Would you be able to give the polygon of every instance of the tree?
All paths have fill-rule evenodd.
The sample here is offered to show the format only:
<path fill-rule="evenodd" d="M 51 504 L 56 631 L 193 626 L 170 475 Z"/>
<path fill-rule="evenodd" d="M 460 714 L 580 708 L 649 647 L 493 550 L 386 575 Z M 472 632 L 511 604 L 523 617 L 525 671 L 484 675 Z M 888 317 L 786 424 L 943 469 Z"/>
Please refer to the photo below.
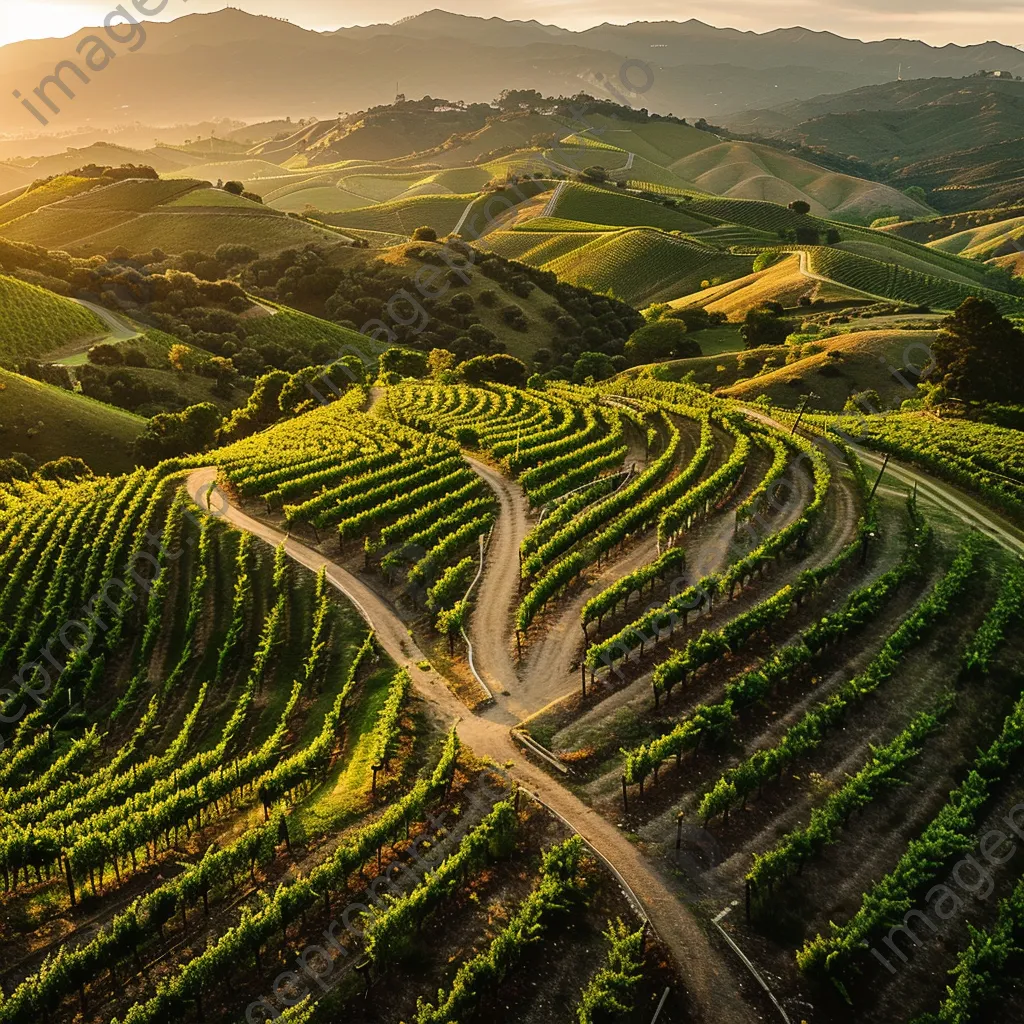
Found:
<path fill-rule="evenodd" d="M 783 257 L 783 253 L 777 249 L 766 249 L 759 253 L 754 261 L 752 269 L 755 272 L 760 272 L 769 268 Z"/>
<path fill-rule="evenodd" d="M 141 461 L 151 464 L 170 458 L 204 451 L 213 444 L 221 423 L 221 414 L 213 403 L 203 403 L 189 407 L 179 413 L 161 413 L 151 419 L 147 428 L 134 442 L 135 452 Z"/>
<path fill-rule="evenodd" d="M 928 197 L 926 191 L 920 186 L 915 185 L 909 187 L 904 190 L 904 195 L 924 206 L 928 206 Z"/>
<path fill-rule="evenodd" d="M 807 215 L 811 212 L 811 208 L 810 204 L 802 200 L 795 200 L 789 204 L 788 208 L 799 215 Z"/>
<path fill-rule="evenodd" d="M 395 373 L 402 377 L 409 377 L 421 379 L 427 376 L 428 358 L 425 353 L 395 347 L 387 350 L 379 357 L 379 374 Z"/>
<path fill-rule="evenodd" d="M 281 412 L 287 415 L 296 415 L 325 402 L 329 403 L 342 394 L 350 382 L 346 379 L 336 380 L 335 376 L 345 378 L 341 367 L 327 368 L 308 366 L 294 373 L 282 387 L 279 397 L 279 405 Z"/>
<path fill-rule="evenodd" d="M 260 254 L 258 250 L 249 245 L 230 243 L 219 245 L 214 254 L 215 259 L 226 267 L 231 267 L 254 262 L 260 258 Z"/>
<path fill-rule="evenodd" d="M 0 484 L 8 484 L 18 481 L 29 481 L 30 474 L 26 467 L 18 460 L 11 458 L 2 458 L 0 461 Z"/>
<path fill-rule="evenodd" d="M 107 342 L 103 342 L 93 346 L 88 350 L 87 357 L 89 361 L 95 365 L 106 366 L 122 365 L 124 361 L 122 354 L 119 350 L 118 346 Z"/>
<path fill-rule="evenodd" d="M 494 103 L 503 111 L 514 111 L 524 109 L 535 109 L 545 103 L 543 95 L 535 89 L 516 89 L 512 90 L 503 90 Z"/>
<path fill-rule="evenodd" d="M 933 346 L 934 365 L 929 368 L 928 379 L 941 384 L 949 394 L 967 402 L 994 402 L 1015 403 L 1024 401 L 1024 334 L 1002 315 L 992 301 L 970 296 L 943 324 L 943 328 Z"/>
<path fill-rule="evenodd" d="M 436 378 L 455 369 L 456 357 L 454 353 L 446 349 L 440 348 L 434 348 L 429 352 L 427 362 L 431 376 Z"/>
<path fill-rule="evenodd" d="M 600 166 L 595 165 L 587 168 L 581 172 L 580 177 L 583 180 L 603 183 L 608 180 L 608 173 L 606 169 Z"/>
<path fill-rule="evenodd" d="M 625 354 L 633 366 L 665 359 L 678 358 L 688 358 L 701 355 L 702 351 L 698 343 L 687 337 L 687 326 L 681 319 L 665 318 L 642 327 L 632 335 L 625 345 Z"/>
<path fill-rule="evenodd" d="M 242 196 L 245 191 L 245 188 L 243 183 L 239 181 L 229 181 L 224 184 L 223 189 L 224 191 L 237 196 Z"/>
<path fill-rule="evenodd" d="M 246 346 L 233 353 L 231 357 L 233 363 L 242 375 L 253 378 L 266 368 L 266 361 L 258 351 L 250 346 Z"/>
<path fill-rule="evenodd" d="M 91 478 L 93 474 L 88 465 L 79 458 L 65 456 L 53 461 L 45 463 L 39 467 L 35 474 L 36 478 L 51 481 L 69 483 Z"/>
<path fill-rule="evenodd" d="M 525 363 L 515 357 L 502 353 L 492 355 L 477 356 L 461 364 L 459 369 L 465 379 L 471 383 L 481 383 L 491 381 L 524 388 L 528 374 L 528 369 Z"/>
<path fill-rule="evenodd" d="M 220 432 L 220 439 L 226 442 L 240 439 L 275 423 L 281 416 L 279 401 L 281 392 L 284 386 L 290 379 L 290 375 L 283 371 L 276 370 L 258 378 L 246 405 L 234 411 L 229 419 L 224 422 Z"/>
<path fill-rule="evenodd" d="M 182 344 L 176 344 L 171 347 L 168 354 L 168 360 L 172 368 L 177 371 L 183 373 L 192 372 L 195 368 L 197 364 L 197 358 L 195 353 L 189 346 Z"/>
<path fill-rule="evenodd" d="M 724 314 L 717 313 L 713 314 L 701 307 L 695 307 L 686 309 L 672 310 L 666 314 L 665 319 L 680 321 L 686 325 L 687 331 L 691 334 L 707 329 L 713 325 L 723 322 L 725 318 Z"/>
<path fill-rule="evenodd" d="M 438 238 L 438 233 L 433 227 L 424 225 L 419 227 L 414 230 L 411 237 L 413 241 L 437 242 Z"/>
<path fill-rule="evenodd" d="M 231 359 L 220 356 L 213 356 L 199 368 L 203 376 L 211 377 L 215 382 L 214 393 L 221 397 L 227 398 L 231 396 L 233 387 L 239 376 L 238 371 Z"/>
<path fill-rule="evenodd" d="M 589 380 L 596 382 L 606 379 L 614 375 L 615 369 L 609 356 L 603 353 L 590 351 L 584 351 L 574 363 L 572 374 L 572 380 L 574 384 L 585 384 Z"/>
<path fill-rule="evenodd" d="M 793 325 L 787 320 L 783 319 L 775 309 L 761 307 L 748 311 L 741 332 L 746 348 L 752 349 L 770 346 L 779 346 L 785 344 L 786 339 L 792 331 Z"/>

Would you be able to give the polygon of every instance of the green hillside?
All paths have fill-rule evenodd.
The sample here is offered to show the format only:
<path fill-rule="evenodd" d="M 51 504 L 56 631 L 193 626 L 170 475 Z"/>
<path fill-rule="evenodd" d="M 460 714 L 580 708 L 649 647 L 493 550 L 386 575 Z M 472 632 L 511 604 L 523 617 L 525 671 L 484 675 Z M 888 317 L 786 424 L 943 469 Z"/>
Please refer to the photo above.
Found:
<path fill-rule="evenodd" d="M 0 359 L 8 363 L 53 352 L 74 341 L 103 336 L 107 330 L 104 324 L 94 313 L 73 301 L 38 287 L 0 274 Z"/>
<path fill-rule="evenodd" d="M 880 397 L 882 409 L 898 408 L 901 402 L 911 397 L 906 385 L 895 376 L 890 367 L 902 367 L 907 351 L 922 351 L 915 346 L 928 346 L 937 337 L 933 332 L 914 330 L 865 330 L 800 345 L 799 358 L 792 359 L 793 352 L 778 353 L 754 375 L 743 367 L 744 355 L 737 356 L 738 375 L 747 378 L 730 384 L 727 380 L 724 396 L 750 402 L 765 394 L 776 405 L 791 409 L 799 406 L 802 395 L 814 392 L 814 408 L 840 413 L 851 396 L 870 389 Z"/>
<path fill-rule="evenodd" d="M 899 264 L 833 248 L 817 247 L 806 250 L 809 272 L 874 296 L 950 310 L 955 309 L 970 295 L 991 299 L 1004 313 L 1024 313 L 1024 298 L 994 290 L 939 274 L 910 269 Z"/>
<path fill-rule="evenodd" d="M 604 188 L 572 182 L 562 190 L 552 211 L 552 215 L 566 220 L 621 227 L 642 226 L 688 232 L 698 231 L 712 226 L 716 221 L 692 216 L 688 204 L 678 209 L 609 188 Z"/>
<path fill-rule="evenodd" d="M 942 252 L 959 255 L 968 259 L 983 260 L 1017 254 L 1024 250 L 1024 216 L 1020 216 L 973 228 L 951 234 L 929 243 L 929 247 Z"/>
<path fill-rule="evenodd" d="M 974 148 L 980 145 L 1024 136 L 1024 88 L 1012 80 L 985 78 L 912 78 L 796 102 L 765 110 L 746 111 L 726 118 L 727 126 L 734 131 L 785 139 L 837 153 L 853 155 L 868 163 L 884 162 L 899 154 L 902 163 Z"/>
<path fill-rule="evenodd" d="M 752 259 L 730 255 L 708 246 L 653 230 L 633 229 L 604 235 L 582 247 L 545 263 L 543 268 L 554 272 L 561 278 L 600 293 L 609 293 L 634 305 L 646 304 L 697 290 L 705 279 L 714 283 L 750 273 Z"/>
<path fill-rule="evenodd" d="M 251 343 L 263 344 L 273 342 L 291 350 L 308 353 L 316 343 L 326 342 L 335 347 L 338 357 L 358 351 L 370 356 L 378 355 L 377 348 L 369 337 L 325 320 L 285 307 L 275 307 L 278 311 L 273 315 L 250 318 L 245 321 L 246 331 Z"/>
<path fill-rule="evenodd" d="M 928 214 L 927 208 L 893 188 L 847 175 L 825 170 L 798 158 L 767 147 L 744 142 L 725 142 L 701 150 L 672 164 L 671 169 L 703 190 L 732 198 L 764 200 L 785 206 L 794 201 L 806 201 L 814 215 L 866 221 L 888 214 L 910 217 Z"/>
<path fill-rule="evenodd" d="M 540 266 L 576 250 L 601 237 L 601 232 L 583 231 L 552 231 L 516 229 L 505 231 L 496 231 L 489 234 L 481 241 L 480 247 L 503 257 L 535 266 Z"/>
<path fill-rule="evenodd" d="M 24 452 L 40 464 L 67 456 L 81 458 L 97 473 L 117 474 L 129 471 L 134 463 L 131 453 L 131 444 L 145 429 L 147 421 L 142 418 L 73 393 L 0 369 L 0 457 L 8 457 L 15 452 Z"/>
<path fill-rule="evenodd" d="M 0 208 L 0 219 L 8 208 L 21 215 L 0 227 L 4 236 L 16 241 L 32 243 L 50 249 L 65 249 L 79 255 L 106 254 L 122 247 L 134 253 L 160 249 L 171 254 L 194 250 L 213 252 L 221 243 L 246 244 L 268 254 L 309 243 L 336 244 L 345 240 L 344 236 L 287 216 L 252 201 L 207 187 L 205 183 L 187 177 L 162 180 L 133 179 L 97 188 L 93 179 L 84 195 L 80 183 L 89 179 L 59 179 Z M 51 193 L 56 189 L 62 200 L 44 205 L 35 192 Z"/>
<path fill-rule="evenodd" d="M 473 194 L 460 196 L 422 196 L 348 210 L 324 218 L 327 223 L 354 229 L 364 229 L 394 233 L 408 237 L 418 226 L 430 225 L 442 236 L 451 233 L 468 205 L 477 198 Z"/>
<path fill-rule="evenodd" d="M 100 183 L 97 179 L 66 176 L 60 176 L 33 189 L 26 191 L 13 200 L 0 207 L 0 226 L 4 226 L 43 207 L 69 199 L 99 187 Z"/>

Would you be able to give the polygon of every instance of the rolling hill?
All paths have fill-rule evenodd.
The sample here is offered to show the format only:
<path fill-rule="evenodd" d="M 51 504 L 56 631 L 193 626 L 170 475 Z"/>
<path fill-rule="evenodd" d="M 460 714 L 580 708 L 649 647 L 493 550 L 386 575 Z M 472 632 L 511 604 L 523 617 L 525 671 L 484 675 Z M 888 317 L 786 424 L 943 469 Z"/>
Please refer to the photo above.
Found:
<path fill-rule="evenodd" d="M 557 274 L 559 278 L 603 294 L 610 294 L 630 304 L 645 305 L 697 290 L 705 280 L 717 282 L 749 273 L 752 259 L 721 252 L 716 248 L 651 229 L 625 229 L 607 233 L 575 250 L 545 262 L 542 268 Z"/>
<path fill-rule="evenodd" d="M 891 367 L 903 367 L 906 351 L 923 351 L 936 337 L 935 332 L 898 330 L 859 331 L 804 344 L 799 358 L 788 362 L 789 352 L 778 353 L 768 365 L 762 364 L 757 374 L 731 384 L 720 391 L 724 396 L 748 402 L 766 394 L 773 404 L 786 408 L 797 408 L 803 395 L 814 392 L 814 408 L 834 412 L 841 412 L 850 396 L 871 389 L 880 399 L 878 410 L 898 408 L 901 402 L 913 395 L 892 371 Z M 742 365 L 743 355 L 734 358 Z M 719 364 L 727 357 L 718 357 Z"/>
<path fill-rule="evenodd" d="M 1024 146 L 1024 84 L 1011 77 L 974 76 L 967 78 L 936 78 L 891 82 L 758 110 L 747 110 L 723 118 L 732 132 L 788 141 L 813 153 L 839 154 L 860 161 L 866 173 L 900 190 L 915 186 L 925 189 L 934 208 L 945 211 L 962 211 L 1019 202 L 1021 179 L 1019 168 Z"/>
<path fill-rule="evenodd" d="M 315 242 L 328 245 L 347 241 L 345 236 L 291 217 L 255 202 L 209 188 L 206 182 L 187 178 L 133 179 L 97 187 L 97 180 L 63 177 L 25 193 L 0 208 L 0 235 L 13 241 L 32 243 L 48 249 L 64 249 L 76 255 L 108 254 L 122 247 L 135 254 L 159 249 L 174 254 L 192 250 L 212 252 L 223 243 L 247 244 L 266 254 Z"/>
<path fill-rule="evenodd" d="M 9 365 L 18 360 L 40 356 L 55 351 L 72 342 L 103 337 L 107 332 L 105 325 L 94 313 L 73 301 L 36 286 L 5 275 L 0 275 L 0 361 Z"/>
<path fill-rule="evenodd" d="M 81 458 L 96 472 L 114 474 L 127 472 L 135 465 L 130 446 L 146 427 L 147 421 L 141 417 L 70 392 L 0 369 L 0 457 L 7 457 L 16 452 L 26 453 L 39 464 L 66 456 Z"/>

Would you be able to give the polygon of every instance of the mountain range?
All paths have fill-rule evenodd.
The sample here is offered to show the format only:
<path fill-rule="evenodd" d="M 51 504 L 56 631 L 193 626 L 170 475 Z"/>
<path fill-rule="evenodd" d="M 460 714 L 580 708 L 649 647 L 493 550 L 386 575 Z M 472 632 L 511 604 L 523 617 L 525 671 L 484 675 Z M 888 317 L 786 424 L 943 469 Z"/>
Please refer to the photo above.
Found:
<path fill-rule="evenodd" d="M 313 115 L 327 117 L 392 101 L 396 92 L 486 101 L 505 89 L 534 88 L 551 95 L 591 92 L 661 112 L 713 120 L 728 113 L 770 107 L 904 77 L 962 77 L 986 68 L 1024 74 L 1024 53 L 999 43 L 938 47 L 902 39 L 868 42 L 797 28 L 760 33 L 714 28 L 697 21 L 601 25 L 578 33 L 532 21 L 472 18 L 434 10 L 400 22 L 324 33 L 307 30 L 283 20 L 226 9 L 215 14 L 186 16 L 170 23 L 147 23 L 145 42 L 132 53 L 123 48 L 104 71 L 92 73 L 86 85 L 70 74 L 74 100 L 58 95 L 60 112 L 49 117 L 51 131 L 136 121 L 157 126 L 228 117 L 248 119 Z M 0 85 L 27 98 L 60 62 L 74 58 L 81 40 L 104 30 L 85 28 L 70 38 L 22 41 L 0 48 Z M 0 116 L 0 132 L 36 132 L 41 125 L 13 98 Z"/>

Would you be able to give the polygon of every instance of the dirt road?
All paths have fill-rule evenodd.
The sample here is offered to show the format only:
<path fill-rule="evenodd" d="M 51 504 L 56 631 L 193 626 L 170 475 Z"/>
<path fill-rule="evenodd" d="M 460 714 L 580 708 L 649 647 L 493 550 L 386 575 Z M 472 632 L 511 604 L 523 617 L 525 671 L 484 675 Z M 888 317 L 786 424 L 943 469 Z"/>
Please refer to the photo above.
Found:
<path fill-rule="evenodd" d="M 526 699 L 519 689 L 511 640 L 513 633 L 512 622 L 518 591 L 519 567 L 519 546 L 531 527 L 527 514 L 527 504 L 521 489 L 485 463 L 464 455 L 471 467 L 490 487 L 499 503 L 499 514 L 484 561 L 484 571 L 468 628 L 478 670 L 496 699 L 497 708 L 512 710 L 517 722 L 528 715 Z"/>
<path fill-rule="evenodd" d="M 1024 556 L 1024 532 L 984 506 L 976 499 L 955 487 L 910 466 L 891 460 L 885 475 L 911 486 L 917 486 L 919 496 L 938 505 L 958 518 L 963 522 L 980 530 L 1007 550 L 1019 556 Z M 885 462 L 882 455 L 851 444 L 859 459 L 879 471 Z M 787 432 L 790 428 L 763 413 L 747 408 L 744 412 L 750 417 Z"/>
<path fill-rule="evenodd" d="M 284 543 L 287 555 L 314 572 L 323 567 L 329 582 L 349 599 L 374 630 L 380 644 L 396 662 L 407 669 L 417 691 L 445 721 L 457 721 L 460 738 L 477 753 L 505 766 L 522 784 L 558 814 L 614 867 L 643 907 L 652 926 L 673 957 L 699 1021 L 709 1024 L 753 1024 L 760 1016 L 743 1000 L 734 966 L 713 947 L 695 918 L 645 860 L 644 855 L 616 828 L 526 758 L 511 738 L 508 727 L 479 716 L 470 716 L 437 673 L 418 667 L 427 661 L 403 623 L 388 604 L 351 573 L 324 556 L 237 508 L 218 489 L 208 503 L 208 492 L 218 473 L 214 467 L 191 472 L 187 485 L 192 498 L 202 508 L 213 507 L 229 523 L 275 546 Z"/>

